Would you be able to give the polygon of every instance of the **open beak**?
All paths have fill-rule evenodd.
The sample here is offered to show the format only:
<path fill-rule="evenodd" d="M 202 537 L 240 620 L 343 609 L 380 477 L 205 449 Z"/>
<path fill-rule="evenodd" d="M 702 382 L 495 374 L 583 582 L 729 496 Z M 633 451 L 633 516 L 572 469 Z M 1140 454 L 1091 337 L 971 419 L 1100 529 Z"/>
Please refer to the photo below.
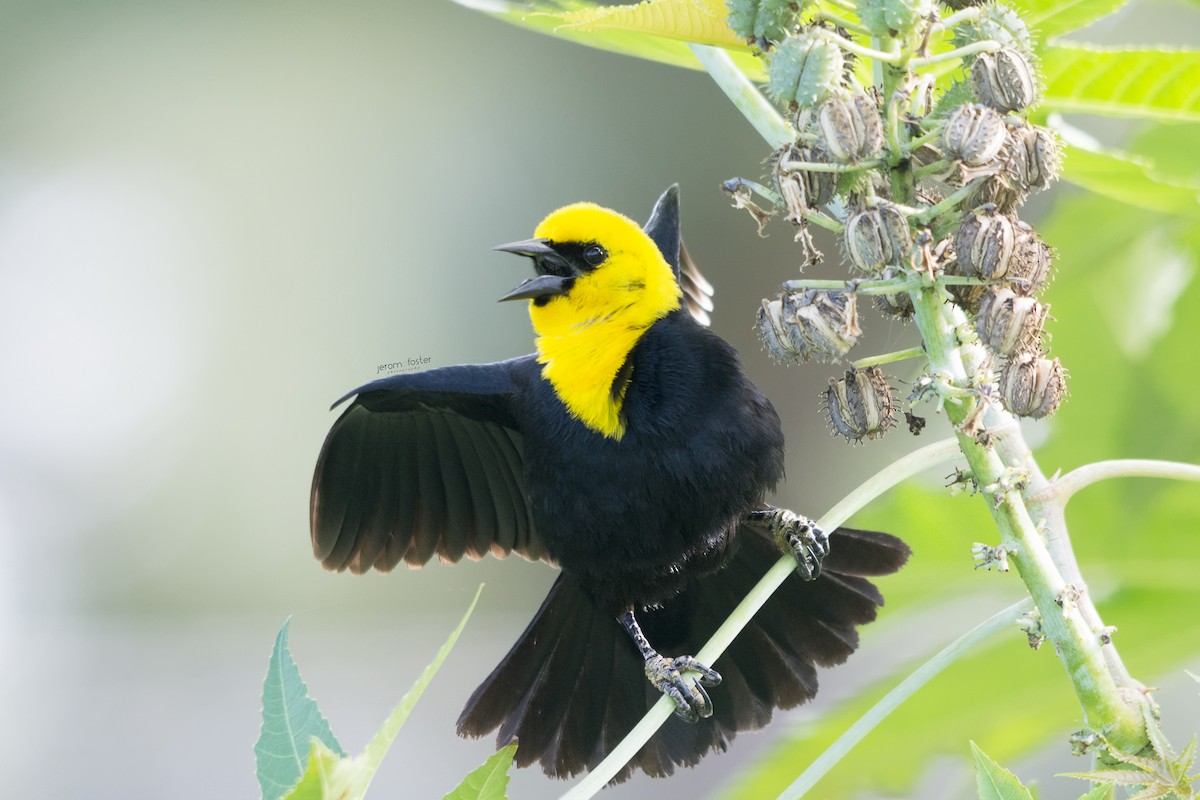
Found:
<path fill-rule="evenodd" d="M 573 283 L 573 279 L 551 274 L 543 274 L 527 280 L 510 292 L 499 299 L 501 301 L 548 298 L 566 294 Z M 545 239 L 531 239 L 497 246 L 495 250 L 533 258 L 536 262 L 551 261 L 560 261 L 563 257 L 553 249 Z"/>
<path fill-rule="evenodd" d="M 555 275 L 541 275 L 527 280 L 507 294 L 501 297 L 499 301 L 548 298 L 566 294 L 573 282 L 573 278 L 566 278 Z"/>

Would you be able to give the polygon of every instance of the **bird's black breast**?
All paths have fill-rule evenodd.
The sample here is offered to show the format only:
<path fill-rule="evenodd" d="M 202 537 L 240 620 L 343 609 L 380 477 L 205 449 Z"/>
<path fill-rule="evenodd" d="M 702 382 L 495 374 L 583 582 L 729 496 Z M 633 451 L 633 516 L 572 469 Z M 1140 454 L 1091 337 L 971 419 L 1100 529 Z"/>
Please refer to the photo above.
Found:
<path fill-rule="evenodd" d="M 547 381 L 534 374 L 520 390 L 526 401 L 518 403 L 525 440 L 525 468 L 534 518 L 552 558 L 584 584 L 598 602 L 615 607 L 655 604 L 676 593 L 690 575 L 715 568 L 722 560 L 732 522 L 757 505 L 783 474 L 783 439 L 778 417 L 769 402 L 744 375 L 733 347 L 678 310 L 651 326 L 630 355 L 632 370 L 622 406 L 627 429 L 620 441 L 605 437 L 572 418 Z"/>

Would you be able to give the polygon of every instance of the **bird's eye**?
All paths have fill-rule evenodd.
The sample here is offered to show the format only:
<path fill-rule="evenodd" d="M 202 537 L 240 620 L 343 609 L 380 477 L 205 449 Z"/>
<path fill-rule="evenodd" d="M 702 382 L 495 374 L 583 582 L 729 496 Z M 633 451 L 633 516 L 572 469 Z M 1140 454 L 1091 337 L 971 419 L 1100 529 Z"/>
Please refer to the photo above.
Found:
<path fill-rule="evenodd" d="M 598 244 L 593 243 L 585 246 L 582 253 L 583 257 L 587 264 L 593 267 L 597 267 L 605 261 L 608 255 L 604 247 Z"/>

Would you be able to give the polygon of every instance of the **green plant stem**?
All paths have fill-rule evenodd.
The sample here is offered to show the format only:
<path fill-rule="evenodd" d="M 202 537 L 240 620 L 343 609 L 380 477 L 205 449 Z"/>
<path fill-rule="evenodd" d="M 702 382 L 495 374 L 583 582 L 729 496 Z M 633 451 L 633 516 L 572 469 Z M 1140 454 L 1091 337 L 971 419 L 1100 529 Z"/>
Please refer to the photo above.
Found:
<path fill-rule="evenodd" d="M 924 351 L 923 347 L 918 346 L 898 351 L 867 357 L 853 361 L 851 365 L 856 369 L 863 369 L 870 366 L 876 366 L 924 356 Z"/>
<path fill-rule="evenodd" d="M 795 139 L 794 131 L 732 60 L 726 51 L 720 48 L 691 43 L 689 47 L 719 87 L 774 150 Z"/>
<path fill-rule="evenodd" d="M 1088 724 L 1105 735 L 1109 741 L 1126 752 L 1138 752 L 1148 743 L 1140 709 L 1129 703 L 1112 670 L 1113 663 L 1102 651 L 1099 616 L 1076 567 L 1067 579 L 1060 568 L 1061 558 L 1053 558 L 1037 523 L 1026 508 L 1024 497 L 1016 491 L 994 493 L 991 512 L 1000 530 L 1002 543 L 1041 613 L 1043 627 L 1067 671 Z M 946 416 L 958 429 L 959 443 L 979 486 L 998 484 L 1011 467 L 1027 473 L 1034 460 L 1014 421 L 1004 412 L 992 409 L 992 419 L 984 418 L 994 445 L 1004 440 L 1004 446 L 986 447 L 961 428 L 978 401 L 945 405 Z M 965 385 L 969 374 L 953 330 L 964 321 L 959 310 L 942 302 L 931 290 L 912 291 L 917 321 L 934 372 L 946 375 L 956 384 Z M 1060 516 L 1053 522 L 1065 526 Z"/>
<path fill-rule="evenodd" d="M 1002 45 L 991 39 L 972 43 L 959 48 L 930 56 L 914 58 L 906 62 L 911 69 L 921 69 L 942 62 L 957 60 L 981 53 L 998 51 Z"/>
<path fill-rule="evenodd" d="M 808 171 L 808 172 L 831 173 L 865 172 L 877 169 L 883 162 L 879 160 L 874 160 L 843 164 L 837 163 L 791 160 L 780 163 L 781 169 L 788 172 Z"/>
<path fill-rule="evenodd" d="M 855 513 L 878 496 L 915 474 L 958 456 L 958 443 L 953 439 L 945 439 L 931 444 L 903 457 L 877 473 L 845 497 L 817 521 L 817 525 L 827 531 L 835 530 Z M 673 713 L 673 702 L 664 695 L 651 708 L 625 738 L 612 749 L 602 762 L 562 796 L 561 800 L 583 800 L 597 794 L 645 744 Z M 795 571 L 796 563 L 793 555 L 784 555 L 772 567 L 722 624 L 695 657 L 703 663 L 713 664 L 776 589 Z"/>
<path fill-rule="evenodd" d="M 849 727 L 827 748 L 778 796 L 780 800 L 797 800 L 805 795 L 852 749 L 881 722 L 916 692 L 946 668 L 964 655 L 974 651 L 983 641 L 1006 629 L 1011 629 L 1015 622 L 1033 606 L 1032 599 L 1026 598 L 995 614 L 948 645 L 906 677 Z"/>
<path fill-rule="evenodd" d="M 1121 477 L 1147 477 L 1194 481 L 1200 481 L 1200 466 L 1178 462 L 1138 459 L 1120 459 L 1093 463 L 1082 466 L 1065 475 L 1050 482 L 1050 488 L 1058 504 L 1065 506 L 1074 494 L 1085 487 L 1102 480 Z M 1040 501 L 1044 499 L 1040 495 L 1030 501 Z"/>

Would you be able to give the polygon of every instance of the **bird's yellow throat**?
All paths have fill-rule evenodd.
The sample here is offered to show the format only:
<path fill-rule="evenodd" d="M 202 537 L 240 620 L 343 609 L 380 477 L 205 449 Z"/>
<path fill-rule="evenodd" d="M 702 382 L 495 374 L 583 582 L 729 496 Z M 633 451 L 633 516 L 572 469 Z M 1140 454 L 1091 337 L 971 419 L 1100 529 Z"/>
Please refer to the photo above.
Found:
<path fill-rule="evenodd" d="M 537 228 L 534 236 L 556 242 L 598 243 L 608 251 L 608 258 L 595 269 L 576 278 L 569 292 L 542 305 L 529 305 L 541 370 L 571 414 L 591 429 L 611 438 L 620 439 L 626 430 L 622 410 L 626 385 L 614 386 L 631 351 L 649 326 L 680 306 L 681 290 L 671 269 L 656 246 L 635 222 L 616 212 L 587 202 L 555 210 Z"/>

